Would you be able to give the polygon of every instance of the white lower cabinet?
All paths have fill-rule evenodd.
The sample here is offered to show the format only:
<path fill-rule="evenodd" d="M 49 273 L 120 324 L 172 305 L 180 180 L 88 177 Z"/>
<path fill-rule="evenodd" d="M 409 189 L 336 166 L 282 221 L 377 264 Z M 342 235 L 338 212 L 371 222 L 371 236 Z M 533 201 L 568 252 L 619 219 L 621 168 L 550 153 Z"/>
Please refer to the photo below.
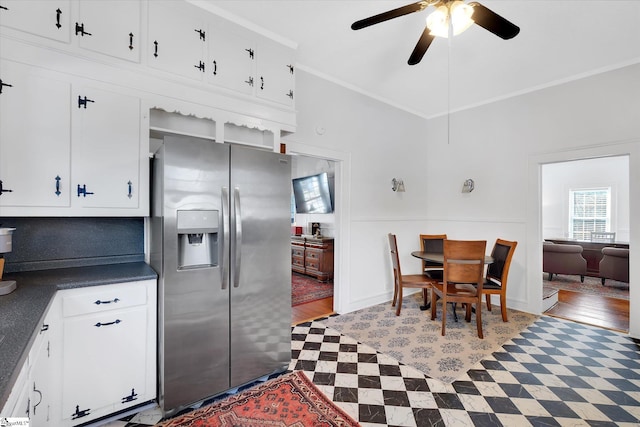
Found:
<path fill-rule="evenodd" d="M 56 296 L 53 301 L 44 319 L 40 324 L 26 361 L 13 388 L 10 396 L 2 411 L 1 417 L 29 418 L 31 426 L 57 426 L 57 409 L 59 405 L 59 390 L 61 381 L 59 365 L 62 355 L 60 343 L 61 323 L 59 307 L 60 301 Z"/>
<path fill-rule="evenodd" d="M 156 398 L 156 331 L 156 281 L 150 280 L 62 291 L 63 334 L 62 393 L 62 425 L 77 425 L 118 412 Z"/>
<path fill-rule="evenodd" d="M 130 282 L 58 291 L 38 331 L 27 358 L 8 399 L 0 412 L 0 417 L 29 418 L 31 427 L 50 426 L 75 426 L 114 414 L 140 404 L 156 399 L 156 280 Z"/>

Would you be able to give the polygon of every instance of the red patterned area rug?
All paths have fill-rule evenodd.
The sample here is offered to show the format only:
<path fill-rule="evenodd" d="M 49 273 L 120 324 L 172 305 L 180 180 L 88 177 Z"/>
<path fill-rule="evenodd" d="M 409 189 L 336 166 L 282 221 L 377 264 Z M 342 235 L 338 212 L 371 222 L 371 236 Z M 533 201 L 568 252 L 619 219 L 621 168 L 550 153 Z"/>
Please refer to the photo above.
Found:
<path fill-rule="evenodd" d="M 323 283 L 312 277 L 292 272 L 292 306 L 296 306 L 302 304 L 333 296 L 333 282 L 331 281 Z"/>
<path fill-rule="evenodd" d="M 228 426 L 241 427 L 302 427 L 359 426 L 357 422 L 335 405 L 316 388 L 302 371 L 294 371 L 216 403 L 173 418 L 156 425 L 163 427 L 189 426 L 198 427 Z"/>
<path fill-rule="evenodd" d="M 585 276 L 584 283 L 581 283 L 579 275 L 554 275 L 552 281 L 548 281 L 548 273 L 544 273 L 543 278 L 543 284 L 545 288 L 552 288 L 560 290 L 566 290 L 613 298 L 624 299 L 629 300 L 629 284 L 623 282 L 607 279 L 603 287 L 600 278 L 596 277 Z"/>

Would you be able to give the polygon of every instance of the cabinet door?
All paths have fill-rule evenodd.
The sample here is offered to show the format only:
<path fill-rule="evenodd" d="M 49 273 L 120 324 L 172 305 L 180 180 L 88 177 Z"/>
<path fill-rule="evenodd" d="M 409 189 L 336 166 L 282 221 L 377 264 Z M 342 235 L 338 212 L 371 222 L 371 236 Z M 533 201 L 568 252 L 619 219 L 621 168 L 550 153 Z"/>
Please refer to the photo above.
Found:
<path fill-rule="evenodd" d="M 208 42 L 209 46 L 209 59 L 206 72 L 208 82 L 239 92 L 252 95 L 255 84 L 254 72 L 255 58 L 255 46 L 249 33 L 228 23 L 215 21 L 209 28 L 210 37 Z"/>
<path fill-rule="evenodd" d="M 30 368 L 28 385 L 29 389 L 29 405 L 30 421 L 33 426 L 58 426 L 58 409 L 61 386 L 59 377 L 61 357 L 61 341 L 62 323 L 60 309 L 60 299 L 56 296 L 50 306 L 37 334 L 29 354 L 29 362 Z"/>
<path fill-rule="evenodd" d="M 28 373 L 29 369 L 29 365 L 27 360 L 21 369 L 8 397 L 0 411 L 0 418 L 9 417 L 28 417 L 29 413 Z"/>
<path fill-rule="evenodd" d="M 151 1 L 149 7 L 148 64 L 152 67 L 168 72 L 195 79 L 202 79 L 207 69 L 204 57 L 206 42 L 206 29 L 202 21 L 184 12 L 189 10 L 187 5 L 181 2 L 173 5 L 167 2 Z"/>
<path fill-rule="evenodd" d="M 256 96 L 265 99 L 289 106 L 293 106 L 294 96 L 294 82 L 295 64 L 294 50 L 270 40 L 263 38 L 258 41 L 258 48 L 256 53 L 257 65 Z"/>
<path fill-rule="evenodd" d="M 42 70 L 9 61 L 0 60 L 0 79 L 2 83 L 0 98 L 0 179 L 4 190 L 0 196 L 0 207 L 6 206 L 45 207 L 70 206 L 70 112 L 69 99 L 71 91 L 70 84 L 50 77 Z"/>
<path fill-rule="evenodd" d="M 76 89 L 73 101 L 74 116 L 72 161 L 74 168 L 72 188 L 74 203 L 82 207 L 115 208 L 137 208 L 139 199 L 140 121 L 140 102 L 138 98 L 88 87 Z"/>
<path fill-rule="evenodd" d="M 0 0 L 0 25 L 13 28 L 40 36 L 64 42 L 70 42 L 70 0 Z"/>
<path fill-rule="evenodd" d="M 64 341 L 62 410 L 64 419 L 73 419 L 77 424 L 92 419 L 93 413 L 111 413 L 142 402 L 139 398 L 153 392 L 146 390 L 146 373 L 147 352 L 156 350 L 148 347 L 146 337 L 153 332 L 147 330 L 147 312 L 146 305 L 122 310 L 115 310 L 89 315 L 64 318 Z"/>
<path fill-rule="evenodd" d="M 30 401 L 30 421 L 34 426 L 55 425 L 52 415 L 53 407 L 53 398 L 60 393 L 55 387 L 55 383 L 53 380 L 53 375 L 56 369 L 52 362 L 51 348 L 52 344 L 50 340 L 46 339 L 42 348 L 34 356 L 31 368 L 29 385 Z"/>
<path fill-rule="evenodd" d="M 75 33 L 79 40 L 79 47 L 135 62 L 140 62 L 140 20 L 141 14 L 139 1 L 101 0 L 103 1 L 79 1 L 79 20 Z"/>

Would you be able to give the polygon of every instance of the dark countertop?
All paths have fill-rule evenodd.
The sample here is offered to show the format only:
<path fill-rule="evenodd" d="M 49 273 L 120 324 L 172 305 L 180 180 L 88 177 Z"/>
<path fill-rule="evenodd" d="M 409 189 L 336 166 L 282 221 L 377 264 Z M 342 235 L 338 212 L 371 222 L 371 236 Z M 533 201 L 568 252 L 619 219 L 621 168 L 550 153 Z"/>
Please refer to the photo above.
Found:
<path fill-rule="evenodd" d="M 7 274 L 3 275 L 3 280 L 16 280 L 18 289 L 9 294 L 0 296 L 0 409 L 4 406 L 16 379 L 28 355 L 29 350 L 35 338 L 37 325 L 42 321 L 55 293 L 59 290 L 143 280 L 157 279 L 157 274 L 149 265 L 143 262 L 128 263 L 44 270 Z"/>

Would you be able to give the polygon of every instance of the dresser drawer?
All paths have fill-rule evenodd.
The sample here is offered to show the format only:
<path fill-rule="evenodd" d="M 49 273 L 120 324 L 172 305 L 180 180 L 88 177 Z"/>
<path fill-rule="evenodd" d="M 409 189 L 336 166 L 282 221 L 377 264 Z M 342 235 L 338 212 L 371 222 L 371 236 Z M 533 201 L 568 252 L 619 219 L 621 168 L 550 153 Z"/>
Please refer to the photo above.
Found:
<path fill-rule="evenodd" d="M 319 270 L 319 262 L 317 259 L 313 259 L 308 257 L 306 260 L 305 266 L 307 270 L 312 270 L 316 271 Z"/>
<path fill-rule="evenodd" d="M 116 309 L 120 309 L 139 305 L 143 305 L 147 303 L 147 292 L 143 282 L 128 282 L 116 284 L 74 289 L 65 291 L 62 301 L 62 309 L 63 317 L 67 317 L 92 313 L 98 313 Z"/>

